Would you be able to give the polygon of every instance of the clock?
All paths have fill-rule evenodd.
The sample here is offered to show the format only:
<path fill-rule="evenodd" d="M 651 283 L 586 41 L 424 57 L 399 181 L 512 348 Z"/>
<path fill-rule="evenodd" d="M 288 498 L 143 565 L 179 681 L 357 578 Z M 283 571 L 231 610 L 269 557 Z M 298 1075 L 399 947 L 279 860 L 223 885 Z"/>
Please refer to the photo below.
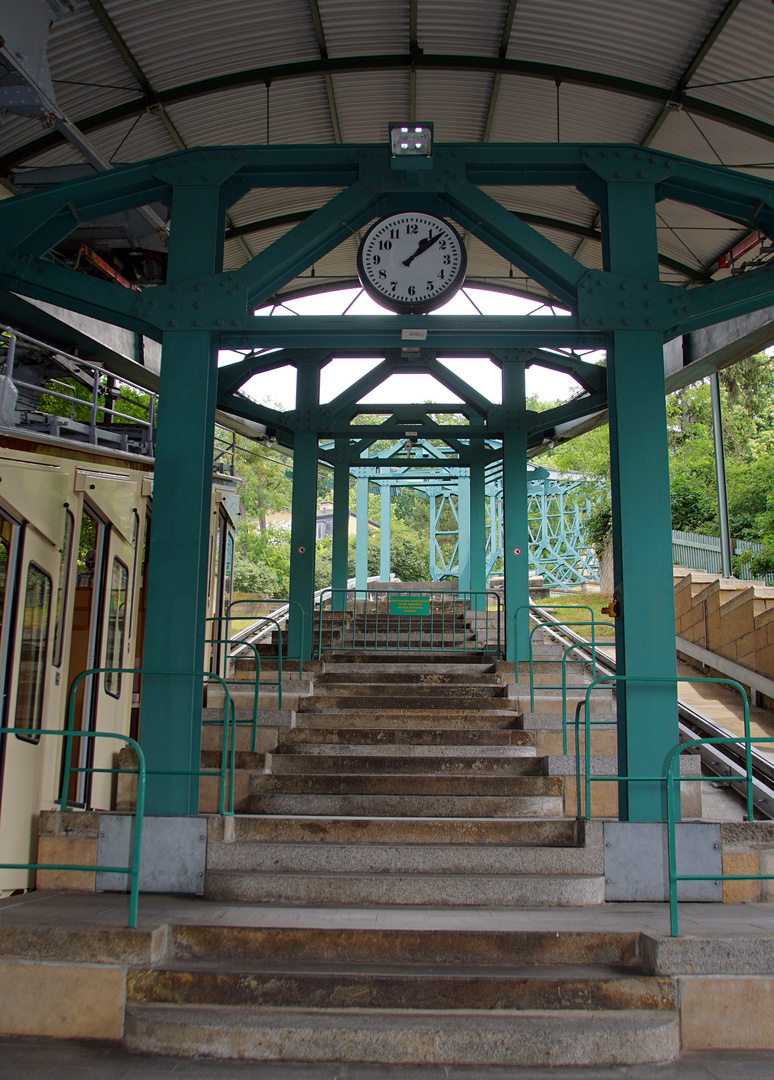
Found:
<path fill-rule="evenodd" d="M 364 290 L 379 304 L 402 314 L 424 313 L 443 305 L 461 286 L 465 277 L 467 259 L 462 240 L 454 228 L 442 218 L 427 213 L 410 211 L 386 216 L 371 227 L 361 242 L 357 257 L 358 274 Z"/>

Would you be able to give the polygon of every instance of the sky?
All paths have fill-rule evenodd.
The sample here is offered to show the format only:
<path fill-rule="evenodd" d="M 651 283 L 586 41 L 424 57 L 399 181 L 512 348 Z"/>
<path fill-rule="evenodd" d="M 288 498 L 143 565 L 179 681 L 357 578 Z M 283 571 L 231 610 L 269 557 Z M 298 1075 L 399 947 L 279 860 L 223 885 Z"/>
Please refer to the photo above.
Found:
<path fill-rule="evenodd" d="M 277 308 L 266 307 L 255 314 L 274 314 L 276 318 L 348 313 L 354 315 L 386 315 L 386 311 L 372 300 L 358 287 L 299 298 Z M 464 288 L 433 314 L 476 315 L 516 315 L 561 313 L 561 309 L 551 309 L 534 301 L 504 293 L 475 288 Z M 428 375 L 394 375 L 361 400 L 367 404 L 413 402 L 457 403 L 460 399 Z M 289 366 L 256 376 L 241 388 L 254 400 L 291 410 L 295 404 L 295 369 Z M 486 357 L 443 361 L 449 368 L 495 404 L 501 402 L 500 370 Z M 378 364 L 378 360 L 334 359 L 321 372 L 321 404 L 329 402 L 367 371 Z M 565 400 L 579 387 L 567 376 L 532 365 L 526 372 L 526 391 L 544 401 Z M 221 352 L 220 366 L 240 360 L 242 355 L 230 352 Z"/>

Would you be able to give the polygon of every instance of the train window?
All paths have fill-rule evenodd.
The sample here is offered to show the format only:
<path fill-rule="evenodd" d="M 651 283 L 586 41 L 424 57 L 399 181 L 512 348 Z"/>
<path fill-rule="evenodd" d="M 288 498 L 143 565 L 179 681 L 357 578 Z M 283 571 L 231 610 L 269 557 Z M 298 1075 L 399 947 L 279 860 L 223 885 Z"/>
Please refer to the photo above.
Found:
<path fill-rule="evenodd" d="M 50 576 L 34 563 L 30 562 L 28 569 L 24 606 L 15 716 L 14 726 L 30 730 L 41 727 L 46 658 L 48 650 L 48 634 L 51 600 L 52 584 Z M 17 738 L 29 738 L 20 734 Z"/>
<path fill-rule="evenodd" d="M 72 561 L 72 551 L 74 531 L 74 518 L 69 508 L 66 512 L 65 527 L 61 551 L 58 586 L 56 602 L 52 662 L 55 666 L 60 667 L 62 660 L 63 638 L 63 624 L 66 617 L 67 604 L 70 582 L 70 569 Z"/>
<path fill-rule="evenodd" d="M 124 666 L 123 660 L 127 607 L 128 568 L 116 557 L 113 561 L 109 603 L 105 664 L 106 668 L 118 668 Z M 120 696 L 122 675 L 117 672 L 106 672 L 104 685 L 106 693 L 116 698 Z"/>
<path fill-rule="evenodd" d="M 4 517 L 0 516 L 0 631 L 2 631 L 6 604 L 6 587 L 10 560 L 12 537 L 12 524 Z"/>

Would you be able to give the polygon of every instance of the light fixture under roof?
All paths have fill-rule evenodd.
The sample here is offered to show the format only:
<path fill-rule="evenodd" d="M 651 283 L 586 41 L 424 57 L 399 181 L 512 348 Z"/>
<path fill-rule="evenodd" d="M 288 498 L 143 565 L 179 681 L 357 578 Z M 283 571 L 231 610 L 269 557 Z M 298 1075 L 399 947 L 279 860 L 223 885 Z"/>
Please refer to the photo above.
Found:
<path fill-rule="evenodd" d="M 432 164 L 433 144 L 433 123 L 389 123 L 389 130 L 390 151 L 393 168 L 430 168 Z"/>

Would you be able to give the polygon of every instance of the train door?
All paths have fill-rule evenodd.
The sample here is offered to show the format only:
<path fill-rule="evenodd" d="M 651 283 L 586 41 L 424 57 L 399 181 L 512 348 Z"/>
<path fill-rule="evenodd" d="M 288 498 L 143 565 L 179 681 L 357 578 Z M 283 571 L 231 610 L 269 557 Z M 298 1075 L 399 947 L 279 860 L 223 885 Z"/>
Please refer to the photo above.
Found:
<path fill-rule="evenodd" d="M 4 514 L 0 514 L 0 590 L 2 594 L 2 627 L 0 634 L 3 656 L 3 726 L 23 729 L 2 738 L 0 773 L 0 859 L 4 862 L 23 863 L 35 861 L 36 830 L 33 826 L 40 806 L 43 756 L 38 729 L 47 726 L 43 721 L 51 650 L 52 614 L 59 551 L 32 527 L 21 525 Z M 0 889 L 31 888 L 35 872 L 0 870 Z"/>
<path fill-rule="evenodd" d="M 74 608 L 67 684 L 69 688 L 81 672 L 99 666 L 102 636 L 102 615 L 104 604 L 108 527 L 104 519 L 84 502 L 78 544 L 77 571 L 74 594 Z M 76 692 L 72 727 L 76 730 L 95 730 L 97 722 L 98 694 L 98 677 L 90 676 L 81 682 Z M 74 772 L 71 776 L 68 791 L 68 800 L 80 805 L 87 804 L 91 788 L 90 774 Z M 83 768 L 93 765 L 94 739 L 79 739 L 74 742 L 72 750 L 72 764 Z"/>
<path fill-rule="evenodd" d="M 233 631 L 230 625 L 223 616 L 227 615 L 233 594 L 233 582 L 235 543 L 234 526 L 223 505 L 219 505 L 217 517 L 217 526 L 212 541 L 214 545 L 213 572 L 215 599 L 213 611 L 214 620 L 207 623 L 206 638 L 220 639 L 229 637 Z M 212 646 L 212 670 L 223 675 L 227 648 L 219 641 Z"/>

